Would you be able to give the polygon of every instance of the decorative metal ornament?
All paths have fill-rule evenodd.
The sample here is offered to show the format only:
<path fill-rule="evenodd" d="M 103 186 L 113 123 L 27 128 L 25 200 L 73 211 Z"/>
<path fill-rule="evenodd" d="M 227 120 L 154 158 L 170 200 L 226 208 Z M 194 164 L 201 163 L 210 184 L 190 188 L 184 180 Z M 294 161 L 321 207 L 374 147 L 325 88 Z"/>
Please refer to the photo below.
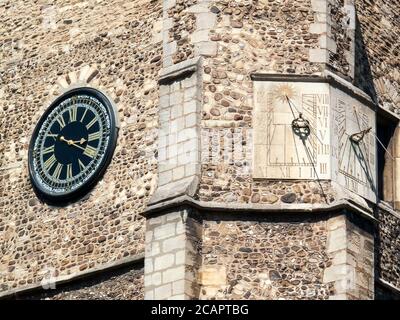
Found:
<path fill-rule="evenodd" d="M 292 126 L 294 133 L 302 139 L 303 139 L 307 138 L 310 134 L 311 133 L 310 124 L 308 120 L 304 119 L 302 113 L 300 113 L 298 118 L 295 118 L 292 122 Z"/>

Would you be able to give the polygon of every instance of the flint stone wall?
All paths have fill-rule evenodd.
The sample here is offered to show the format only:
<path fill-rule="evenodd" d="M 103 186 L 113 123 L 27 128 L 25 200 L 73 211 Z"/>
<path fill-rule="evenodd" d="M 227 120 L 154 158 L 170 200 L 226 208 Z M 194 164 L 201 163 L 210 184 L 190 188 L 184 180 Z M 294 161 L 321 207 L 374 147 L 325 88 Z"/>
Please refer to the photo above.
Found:
<path fill-rule="evenodd" d="M 397 1 L 387 0 L 357 0 L 355 4 L 359 24 L 356 34 L 357 49 L 356 50 L 356 84 L 363 89 L 385 108 L 398 114 L 400 113 L 400 80 L 399 61 L 400 49 L 398 45 L 398 35 L 400 32 L 399 18 L 400 14 L 400 7 Z"/>
<path fill-rule="evenodd" d="M 104 272 L 100 275 L 95 275 L 87 279 L 81 279 L 69 284 L 56 286 L 39 292 L 16 295 L 13 297 L 14 299 L 41 300 L 124 300 L 142 300 L 144 291 L 143 268 L 139 265 L 126 267 L 118 270 Z"/>
<path fill-rule="evenodd" d="M 144 209 L 156 185 L 157 156 L 156 141 L 158 133 L 158 73 L 161 67 L 162 43 L 162 1 L 149 0 L 133 1 L 66 1 L 52 5 L 41 5 L 34 1 L 1 1 L 0 9 L 0 187 L 0 293 L 39 285 L 46 275 L 53 277 L 67 277 L 89 271 L 102 265 L 144 253 L 144 218 L 139 215 Z M 117 147 L 111 164 L 102 180 L 84 199 L 66 207 L 52 207 L 39 202 L 33 191 L 29 180 L 27 164 L 28 144 L 37 121 L 52 100 L 68 87 L 82 84 L 99 88 L 112 98 L 116 105 L 120 127 Z"/>
<path fill-rule="evenodd" d="M 324 283 L 324 270 L 333 264 L 328 254 L 326 245 L 328 233 L 326 221 L 317 221 L 313 219 L 295 219 L 288 221 L 281 219 L 274 221 L 269 218 L 261 218 L 257 221 L 246 221 L 224 220 L 207 221 L 203 222 L 202 266 L 200 272 L 200 299 L 327 299 L 334 294 L 334 283 Z"/>
<path fill-rule="evenodd" d="M 378 259 L 378 276 L 383 280 L 395 287 L 400 288 L 400 253 L 399 249 L 400 245 L 400 215 L 397 213 L 392 213 L 385 210 L 379 210 L 379 245 L 377 249 Z M 400 295 L 399 291 L 396 295 Z"/>

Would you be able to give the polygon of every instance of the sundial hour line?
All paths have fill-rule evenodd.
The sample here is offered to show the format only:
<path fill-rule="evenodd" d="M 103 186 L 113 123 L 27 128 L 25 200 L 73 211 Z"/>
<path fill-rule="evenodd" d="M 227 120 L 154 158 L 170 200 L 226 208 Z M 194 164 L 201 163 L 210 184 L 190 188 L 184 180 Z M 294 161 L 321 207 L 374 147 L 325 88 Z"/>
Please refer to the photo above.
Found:
<path fill-rule="evenodd" d="M 306 156 L 307 156 L 309 161 L 311 164 L 316 178 L 321 189 L 321 192 L 324 198 L 326 203 L 328 203 L 328 200 L 323 189 L 320 179 L 309 149 L 305 141 L 309 140 L 305 138 L 310 135 L 312 131 L 310 128 L 310 122 L 302 117 L 302 113 L 298 111 L 294 104 L 292 108 L 292 103 L 288 96 L 286 96 L 286 98 L 292 113 L 294 119 L 292 123 L 293 130 L 292 131 L 293 135 L 295 134 L 296 124 L 300 130 L 302 129 L 307 131 L 302 131 L 304 132 L 308 132 L 308 134 L 306 135 L 299 136 L 300 139 L 305 149 Z M 298 113 L 298 117 L 296 117 L 293 108 L 295 108 Z M 297 147 L 295 142 L 295 148 L 298 148 Z"/>

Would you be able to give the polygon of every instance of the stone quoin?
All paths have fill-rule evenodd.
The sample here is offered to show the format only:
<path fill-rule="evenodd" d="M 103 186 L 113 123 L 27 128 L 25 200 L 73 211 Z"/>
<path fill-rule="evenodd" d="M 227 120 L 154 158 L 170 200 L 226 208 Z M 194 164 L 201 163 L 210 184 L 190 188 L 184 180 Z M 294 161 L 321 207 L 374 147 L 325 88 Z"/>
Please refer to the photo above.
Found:
<path fill-rule="evenodd" d="M 398 39 L 400 4 L 389 0 L 209 0 L 61 1 L 56 4 L 39 4 L 35 1 L 5 0 L 0 5 L 0 298 L 33 299 L 205 299 L 288 299 L 400 299 L 400 129 L 400 80 Z M 95 91 L 98 103 L 82 96 Z M 115 138 L 115 148 L 101 147 Z M 167 310 L 160 307 L 154 311 L 160 315 Z M 53 195 L 63 191 L 63 201 Z"/>

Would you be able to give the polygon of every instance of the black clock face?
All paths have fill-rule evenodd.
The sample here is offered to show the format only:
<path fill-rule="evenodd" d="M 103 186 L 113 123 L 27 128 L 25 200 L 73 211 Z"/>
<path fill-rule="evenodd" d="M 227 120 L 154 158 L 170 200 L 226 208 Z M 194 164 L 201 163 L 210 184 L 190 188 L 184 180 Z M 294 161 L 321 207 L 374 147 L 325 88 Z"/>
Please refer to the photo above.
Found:
<path fill-rule="evenodd" d="M 73 200 L 73 198 L 81 196 L 92 187 L 104 172 L 110 161 L 116 145 L 117 131 L 115 115 L 110 101 L 99 91 L 89 88 L 80 88 L 69 91 L 54 102 L 42 117 L 33 134 L 29 150 L 29 168 L 31 180 L 36 191 L 43 200 L 54 203 Z"/>

